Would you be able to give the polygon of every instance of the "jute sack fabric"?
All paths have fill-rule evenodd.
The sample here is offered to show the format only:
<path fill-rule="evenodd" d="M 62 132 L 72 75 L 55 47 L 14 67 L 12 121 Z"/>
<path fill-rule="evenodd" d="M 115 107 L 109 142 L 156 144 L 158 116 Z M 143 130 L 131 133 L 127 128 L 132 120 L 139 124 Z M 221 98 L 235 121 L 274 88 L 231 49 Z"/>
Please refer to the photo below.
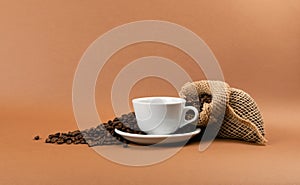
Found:
<path fill-rule="evenodd" d="M 179 95 L 187 100 L 187 104 L 195 106 L 199 112 L 199 121 L 197 122 L 197 126 L 206 126 L 211 118 L 213 122 L 222 121 L 221 127 L 218 133 L 218 137 L 225 138 L 242 140 L 245 141 L 260 144 L 264 144 L 268 141 L 265 138 L 265 132 L 263 119 L 257 104 L 251 96 L 245 92 L 239 89 L 229 87 L 228 83 L 217 81 L 211 81 L 203 80 L 190 83 L 186 83 L 182 88 Z M 212 101 L 204 101 L 201 99 L 205 95 L 209 95 L 212 97 Z"/>

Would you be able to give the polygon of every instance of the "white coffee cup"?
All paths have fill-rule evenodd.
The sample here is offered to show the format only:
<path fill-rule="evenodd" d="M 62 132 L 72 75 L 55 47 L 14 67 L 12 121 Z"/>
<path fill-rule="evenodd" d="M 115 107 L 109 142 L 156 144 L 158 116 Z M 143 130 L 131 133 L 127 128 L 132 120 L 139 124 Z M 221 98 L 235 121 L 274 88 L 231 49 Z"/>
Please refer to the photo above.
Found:
<path fill-rule="evenodd" d="M 158 135 L 166 134 L 170 134 L 176 131 L 177 129 L 182 127 L 197 120 L 199 115 L 198 111 L 195 107 L 191 106 L 185 106 L 186 101 L 182 98 L 172 97 L 144 97 L 142 98 L 133 99 L 132 101 L 138 125 L 141 130 L 149 134 Z M 188 120 L 185 119 L 185 115 L 188 110 L 192 110 L 195 114 L 195 115 L 192 119 Z"/>

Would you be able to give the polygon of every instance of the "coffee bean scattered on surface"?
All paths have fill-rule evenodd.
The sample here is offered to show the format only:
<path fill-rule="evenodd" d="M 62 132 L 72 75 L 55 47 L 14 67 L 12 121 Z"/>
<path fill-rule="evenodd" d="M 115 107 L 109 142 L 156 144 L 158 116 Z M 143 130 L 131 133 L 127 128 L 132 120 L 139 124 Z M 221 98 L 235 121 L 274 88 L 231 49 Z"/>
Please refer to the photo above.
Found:
<path fill-rule="evenodd" d="M 51 134 L 46 138 L 45 143 L 69 144 L 87 144 L 91 147 L 95 146 L 108 145 L 119 145 L 123 144 L 123 148 L 127 148 L 130 142 L 115 132 L 115 129 L 125 132 L 136 134 L 140 134 L 145 135 L 146 133 L 141 131 L 138 127 L 134 111 L 129 113 L 121 116 L 122 117 L 117 117 L 112 120 L 110 120 L 106 123 L 100 124 L 98 126 L 87 129 L 81 131 L 77 130 L 71 132 L 65 133 L 59 133 Z M 174 134 L 185 133 L 195 130 L 195 125 L 190 124 L 177 130 Z"/>
<path fill-rule="evenodd" d="M 40 139 L 39 135 L 38 135 L 34 137 L 34 140 L 39 140 Z"/>

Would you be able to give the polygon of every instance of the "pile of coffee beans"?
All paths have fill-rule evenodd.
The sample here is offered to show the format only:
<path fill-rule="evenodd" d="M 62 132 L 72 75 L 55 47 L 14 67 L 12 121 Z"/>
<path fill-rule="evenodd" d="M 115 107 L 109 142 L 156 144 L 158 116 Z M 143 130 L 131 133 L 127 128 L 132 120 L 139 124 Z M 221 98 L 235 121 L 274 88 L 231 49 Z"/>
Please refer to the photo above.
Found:
<path fill-rule="evenodd" d="M 205 94 L 201 94 L 199 97 L 200 105 L 201 110 L 202 110 L 204 102 L 205 103 L 211 103 L 212 99 L 212 95 L 204 93 Z"/>
<path fill-rule="evenodd" d="M 66 133 L 62 133 L 58 132 L 54 134 L 50 134 L 46 139 L 45 142 L 48 143 L 65 144 L 63 143 L 70 144 L 86 144 L 86 142 L 83 136 L 79 130 L 77 130 L 70 132 Z"/>
<path fill-rule="evenodd" d="M 110 120 L 106 123 L 100 124 L 98 126 L 83 130 L 84 131 L 75 130 L 77 131 L 70 131 L 66 133 L 61 133 L 59 132 L 54 134 L 50 134 L 45 141 L 46 143 L 67 144 L 88 144 L 91 148 L 92 146 L 107 145 L 111 145 L 124 144 L 125 148 L 129 142 L 115 132 L 115 129 L 125 132 L 137 134 L 147 134 L 139 130 L 136 120 L 134 112 L 130 112 L 130 113 L 122 115 L 121 117 L 117 117 L 112 120 Z"/>
<path fill-rule="evenodd" d="M 198 113 L 202 112 L 204 102 L 205 103 L 211 103 L 212 101 L 212 95 L 205 93 L 203 93 L 196 97 L 190 96 L 192 97 L 186 97 L 186 106 L 193 106 L 200 112 Z M 192 111 L 188 111 L 186 115 L 186 118 L 187 120 L 193 118 L 194 116 L 194 112 Z"/>
<path fill-rule="evenodd" d="M 50 134 L 45 141 L 46 143 L 67 144 L 87 144 L 91 147 L 95 146 L 108 145 L 116 145 L 123 144 L 124 148 L 128 146 L 129 141 L 125 139 L 121 136 L 115 132 L 115 129 L 125 132 L 137 134 L 146 134 L 139 129 L 134 112 L 127 113 L 129 114 L 124 114 L 120 117 L 117 117 L 112 120 L 110 120 L 106 123 L 100 124 L 98 126 L 83 130 L 83 131 L 76 130 L 65 133 L 61 133 L 59 132 L 54 134 Z M 187 99 L 186 106 L 193 106 L 197 108 L 200 113 L 203 107 L 203 103 L 211 103 L 212 99 L 212 96 L 208 94 L 201 94 L 198 98 L 192 99 Z M 189 124 L 177 130 L 174 134 L 185 133 L 189 132 L 194 131 L 196 126 L 192 124 Z M 195 116 L 193 112 L 187 112 L 186 119 L 189 119 Z"/>
<path fill-rule="evenodd" d="M 132 111 L 131 113 L 125 114 L 120 117 L 117 117 L 112 120 L 110 120 L 106 123 L 100 124 L 96 127 L 93 127 L 82 131 L 82 133 L 87 142 L 89 146 L 108 145 L 115 145 L 124 143 L 126 144 L 130 142 L 126 140 L 121 136 L 119 135 L 115 132 L 115 129 L 125 132 L 137 134 L 147 134 L 141 131 L 140 131 L 137 125 L 135 115 Z"/>

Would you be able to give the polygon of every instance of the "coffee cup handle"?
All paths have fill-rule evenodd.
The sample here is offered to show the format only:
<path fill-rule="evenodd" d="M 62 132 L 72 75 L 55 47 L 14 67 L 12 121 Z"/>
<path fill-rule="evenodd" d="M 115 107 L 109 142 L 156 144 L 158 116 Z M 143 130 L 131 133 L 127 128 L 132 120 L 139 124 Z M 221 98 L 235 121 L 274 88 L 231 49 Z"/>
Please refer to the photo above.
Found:
<path fill-rule="evenodd" d="M 199 113 L 197 109 L 195 107 L 191 106 L 187 106 L 183 108 L 182 115 L 182 119 L 181 123 L 180 128 L 197 120 L 199 115 Z M 195 114 L 193 118 L 189 120 L 186 120 L 185 117 L 186 113 L 190 110 L 192 110 Z"/>

